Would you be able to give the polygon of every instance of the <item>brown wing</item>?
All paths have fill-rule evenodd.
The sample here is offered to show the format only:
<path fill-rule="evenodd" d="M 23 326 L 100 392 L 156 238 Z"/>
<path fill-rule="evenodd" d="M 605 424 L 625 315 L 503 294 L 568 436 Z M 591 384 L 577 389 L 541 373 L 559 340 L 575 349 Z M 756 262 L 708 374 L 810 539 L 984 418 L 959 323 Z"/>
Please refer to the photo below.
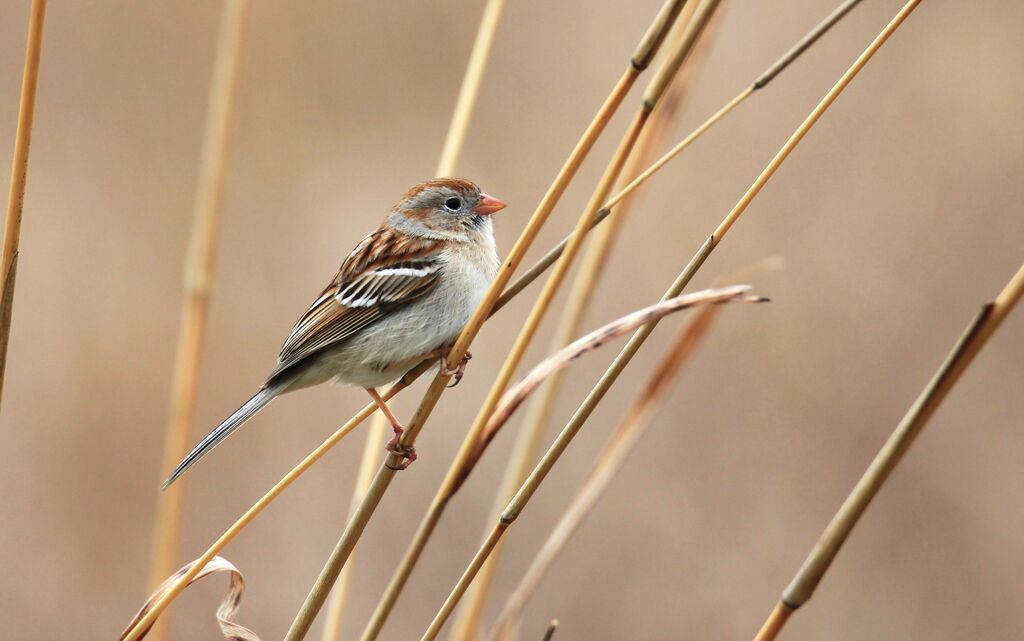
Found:
<path fill-rule="evenodd" d="M 379 319 L 389 311 L 424 295 L 435 286 L 442 272 L 441 246 L 438 241 L 412 238 L 384 228 L 368 236 L 354 249 L 332 281 L 299 320 L 281 349 L 278 365 L 270 379 L 304 359 L 330 346 L 336 346 Z"/>

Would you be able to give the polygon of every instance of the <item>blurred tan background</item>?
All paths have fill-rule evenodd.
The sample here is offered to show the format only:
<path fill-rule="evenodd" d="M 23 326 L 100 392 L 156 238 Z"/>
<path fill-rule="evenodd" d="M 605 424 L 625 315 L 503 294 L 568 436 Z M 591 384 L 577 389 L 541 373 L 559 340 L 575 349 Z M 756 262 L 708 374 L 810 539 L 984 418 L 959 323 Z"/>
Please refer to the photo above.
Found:
<path fill-rule="evenodd" d="M 850 87 L 758 198 L 698 278 L 700 283 L 768 255 L 784 256 L 787 270 L 755 279 L 772 305 L 728 310 L 689 368 L 658 421 L 525 613 L 524 639 L 538 639 L 550 617 L 561 619 L 560 639 L 749 639 L 833 512 L 981 303 L 994 295 L 1024 259 L 1021 3 L 924 3 Z M 114 639 L 145 598 L 151 529 L 181 297 L 181 276 L 220 3 L 53 2 L 48 11 L 0 440 L 0 616 L 9 639 Z M 242 402 L 263 379 L 291 325 L 348 252 L 408 186 L 431 175 L 440 149 L 483 2 L 256 2 L 248 22 L 221 244 L 194 440 Z M 1024 625 L 1024 312 L 1018 311 L 990 343 L 865 517 L 813 599 L 786 628 L 785 639 L 1019 639 Z M 660 2 L 509 0 L 459 171 L 511 204 L 497 219 L 499 246 L 506 251 L 622 67 Z M 805 57 L 654 180 L 617 249 L 587 325 L 591 327 L 655 299 L 793 129 L 902 3 L 867 0 Z M 295 485 L 225 552 L 249 581 L 239 620 L 268 639 L 281 638 L 342 527 L 363 437 L 357 432 Z M 361 390 L 326 387 L 282 398 L 189 475 L 182 561 L 193 558 L 255 499 L 366 400 Z M 503 312 L 481 332 L 467 378 L 444 398 L 419 444 L 420 461 L 396 480 L 361 545 L 345 638 L 357 636 L 434 490 L 530 302 L 527 295 Z M 836 4 L 835 0 L 730 3 L 673 139 L 678 139 L 741 89 Z M 513 434 L 503 434 L 448 512 L 383 638 L 418 638 L 476 547 Z M 680 321 L 672 318 L 655 334 L 511 532 L 487 621 L 494 615 Z M 29 2 L 0 3 L 0 156 L 10 158 Z M 568 231 L 625 123 L 620 114 L 548 225 L 530 260 Z M 220 639 L 212 616 L 225 582 L 217 578 L 186 593 L 169 612 L 174 639 Z M 614 354 L 618 344 L 575 364 L 557 408 L 563 422 Z M 400 416 L 410 415 L 422 384 L 398 402 Z M 553 323 L 548 322 L 528 361 L 542 357 Z"/>

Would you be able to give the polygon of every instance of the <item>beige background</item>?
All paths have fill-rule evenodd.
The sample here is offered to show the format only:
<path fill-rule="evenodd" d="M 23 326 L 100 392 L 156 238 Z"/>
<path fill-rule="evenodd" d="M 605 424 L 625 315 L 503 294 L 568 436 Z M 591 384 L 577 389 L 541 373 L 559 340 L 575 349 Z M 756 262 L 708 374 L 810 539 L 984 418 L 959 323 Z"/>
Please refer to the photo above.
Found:
<path fill-rule="evenodd" d="M 1024 259 L 1021 4 L 1013 2 L 925 2 L 828 113 L 749 210 L 698 278 L 700 282 L 771 254 L 786 257 L 787 270 L 756 278 L 772 305 L 727 311 L 654 427 L 527 610 L 523 639 L 538 639 L 549 617 L 562 619 L 561 639 L 750 639 L 833 511 L 983 300 L 993 296 Z M 147 595 L 146 570 L 181 293 L 180 281 L 219 6 L 217 2 L 53 2 L 48 14 L 0 440 L 0 614 L 6 639 L 113 639 Z M 203 370 L 195 439 L 247 397 L 272 365 L 281 339 L 345 254 L 408 186 L 429 176 L 436 161 L 483 3 L 254 2 L 240 83 L 222 243 Z M 815 597 L 786 630 L 785 639 L 1018 639 L 1024 624 L 1024 465 L 1024 313 L 1018 312 L 993 339 L 865 517 Z M 509 0 L 459 172 L 511 203 L 497 221 L 500 248 L 507 249 L 625 62 L 659 2 Z M 869 0 L 788 72 L 691 149 L 654 182 L 616 251 L 587 327 L 653 301 L 807 112 L 898 8 L 898 1 Z M 341 528 L 363 436 L 358 433 L 300 481 L 225 552 L 250 582 L 240 619 L 269 640 L 281 637 Z M 193 558 L 264 490 L 366 400 L 358 389 L 322 388 L 282 399 L 190 474 L 182 558 Z M 421 461 L 395 481 L 362 544 L 346 635 L 357 635 L 433 492 L 530 302 L 525 296 L 482 331 L 467 380 L 445 397 L 420 442 Z M 674 138 L 684 134 L 750 81 L 834 5 L 834 1 L 731 2 Z M 503 435 L 446 516 L 384 638 L 417 639 L 466 562 L 482 530 L 512 433 Z M 490 620 L 680 321 L 659 330 L 510 533 Z M 12 147 L 28 1 L 0 3 L 0 152 Z M 531 259 L 568 231 L 626 120 L 620 115 L 545 230 Z M 170 611 L 175 639 L 218 639 L 212 615 L 222 580 L 187 593 Z M 612 347 L 575 365 L 557 413 L 564 421 L 616 350 Z M 419 393 L 414 390 L 397 405 L 407 417 Z M 545 353 L 550 321 L 528 361 Z"/>

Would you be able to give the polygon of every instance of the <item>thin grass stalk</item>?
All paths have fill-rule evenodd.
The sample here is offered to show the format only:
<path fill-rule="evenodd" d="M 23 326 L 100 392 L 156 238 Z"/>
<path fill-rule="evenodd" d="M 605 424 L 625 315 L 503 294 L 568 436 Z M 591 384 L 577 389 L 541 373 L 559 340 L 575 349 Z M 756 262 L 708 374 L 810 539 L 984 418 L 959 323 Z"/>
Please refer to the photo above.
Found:
<path fill-rule="evenodd" d="M 497 276 L 449 353 L 447 363 L 452 371 L 460 363 L 483 323 L 490 314 L 495 302 L 506 285 L 584 159 L 640 73 L 646 68 L 686 0 L 667 0 L 632 56 L 628 67 L 577 144 L 510 252 Z M 400 462 L 398 455 L 392 454 L 385 458 L 365 497 L 343 533 L 295 618 L 286 636 L 286 641 L 298 641 L 304 638 L 350 553 L 391 482 Z M 430 385 L 400 440 L 399 447 L 411 448 L 424 424 L 446 388 L 451 377 L 439 372 Z"/>
<path fill-rule="evenodd" d="M 1024 265 L 1022 265 L 993 302 L 985 304 L 963 333 L 944 361 L 885 443 L 823 532 L 756 637 L 756 641 L 770 641 L 776 638 L 791 613 L 808 601 L 858 521 L 935 412 L 989 339 L 1024 295 Z"/>
<path fill-rule="evenodd" d="M 576 225 L 575 230 L 523 326 L 472 425 L 469 430 L 457 455 L 382 597 L 361 638 L 365 641 L 376 639 L 385 623 L 443 512 L 449 498 L 465 477 L 462 473 L 471 457 L 488 420 L 520 363 L 540 324 L 547 312 L 600 208 L 618 177 L 661 95 L 648 90 L 640 107 L 629 126 Z M 695 29 L 688 29 L 678 48 L 689 52 L 718 4 L 719 0 L 707 0 L 701 7 L 694 18 Z M 658 78 L 666 74 L 666 67 L 673 75 L 686 57 L 676 54 L 658 71 Z"/>
<path fill-rule="evenodd" d="M 558 555 L 589 513 L 622 465 L 661 405 L 668 391 L 695 348 L 704 337 L 721 308 L 720 306 L 709 306 L 698 310 L 684 326 L 620 423 L 598 456 L 583 485 L 534 557 L 520 582 L 507 601 L 488 637 L 489 641 L 506 641 L 518 624 L 523 608 Z"/>
<path fill-rule="evenodd" d="M 862 0 L 848 0 L 840 5 L 776 61 L 752 83 L 705 121 L 662 157 L 606 202 L 596 217 L 595 226 L 603 222 L 612 212 L 614 207 L 637 189 L 647 180 L 734 109 L 755 93 L 764 88 L 787 68 Z M 519 278 L 508 287 L 495 305 L 494 310 L 501 309 L 513 297 L 528 286 L 557 260 L 569 241 L 568 236 L 550 250 Z"/>
<path fill-rule="evenodd" d="M 186 454 L 195 411 L 202 351 L 205 337 L 217 246 L 223 209 L 225 176 L 233 110 L 248 2 L 244 0 L 225 0 L 223 5 L 200 160 L 194 214 L 185 269 L 183 304 L 173 380 L 171 406 L 166 430 L 162 470 L 170 469 Z M 176 561 L 184 486 L 180 484 L 169 488 L 157 496 L 153 544 L 150 567 L 150 585 L 157 586 L 179 567 Z M 157 624 L 150 636 L 158 641 L 165 636 L 164 627 Z"/>
<path fill-rule="evenodd" d="M 553 352 L 563 347 L 580 333 L 582 320 L 589 306 L 590 299 L 618 233 L 620 224 L 628 214 L 623 205 L 609 223 L 599 229 L 585 251 L 569 292 L 548 351 Z M 562 372 L 552 376 L 531 401 L 497 493 L 491 513 L 498 514 L 525 478 L 535 457 L 555 399 L 561 387 Z M 694 68 L 694 55 L 678 74 L 675 81 L 669 85 L 666 95 L 652 115 L 649 123 L 642 131 L 633 153 L 629 155 L 619 181 L 619 187 L 632 181 L 653 159 L 655 146 L 664 139 L 680 110 L 684 91 Z M 484 565 L 458 611 L 450 638 L 454 641 L 473 641 L 478 635 L 480 620 L 501 552 L 500 545 Z M 667 41 L 669 50 L 678 49 L 686 36 L 691 17 L 696 9 L 696 3 L 689 3 L 680 16 Z M 706 47 L 708 39 L 700 40 L 700 48 Z"/>
<path fill-rule="evenodd" d="M 423 637 L 423 641 L 434 639 L 482 565 L 509 526 L 513 523 L 565 449 L 657 324 L 654 320 L 636 332 L 584 401 L 503 513 L 454 588 Z M 921 0 L 911 0 L 881 32 L 805 119 L 697 252 L 666 293 L 666 297 L 678 296 L 764 186 L 803 138 L 851 81 Z"/>
<path fill-rule="evenodd" d="M 11 170 L 9 193 L 2 248 L 0 252 L 0 282 L 2 286 L 0 293 L 0 398 L 2 398 L 10 332 L 22 217 L 35 104 L 46 6 L 46 0 L 33 0 L 30 8 L 27 41 Z"/>
<path fill-rule="evenodd" d="M 449 176 L 453 171 L 462 148 L 470 119 L 472 115 L 501 14 L 506 0 L 488 0 L 484 10 L 453 114 L 436 173 L 437 176 Z"/>
<path fill-rule="evenodd" d="M 440 158 L 434 176 L 447 176 L 452 175 L 462 150 L 469 124 L 479 91 L 505 0 L 489 0 L 483 13 Z M 362 456 L 356 483 L 350 502 L 349 518 L 365 494 L 373 475 L 374 467 L 380 456 L 380 444 L 389 426 L 389 421 L 383 413 L 377 412 L 373 417 Z M 349 584 L 354 567 L 351 556 L 341 572 L 330 599 L 326 613 L 322 641 L 336 641 L 341 638 L 342 621 Z"/>

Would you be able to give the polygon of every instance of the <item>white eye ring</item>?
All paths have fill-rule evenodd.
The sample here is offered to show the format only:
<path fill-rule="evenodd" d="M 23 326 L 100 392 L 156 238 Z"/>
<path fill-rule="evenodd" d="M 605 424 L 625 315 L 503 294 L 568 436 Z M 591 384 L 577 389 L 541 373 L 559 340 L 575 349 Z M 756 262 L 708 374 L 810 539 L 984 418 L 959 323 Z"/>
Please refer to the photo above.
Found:
<path fill-rule="evenodd" d="M 456 197 L 448 198 L 444 203 L 445 208 L 451 211 L 458 211 L 462 206 L 462 200 Z"/>

